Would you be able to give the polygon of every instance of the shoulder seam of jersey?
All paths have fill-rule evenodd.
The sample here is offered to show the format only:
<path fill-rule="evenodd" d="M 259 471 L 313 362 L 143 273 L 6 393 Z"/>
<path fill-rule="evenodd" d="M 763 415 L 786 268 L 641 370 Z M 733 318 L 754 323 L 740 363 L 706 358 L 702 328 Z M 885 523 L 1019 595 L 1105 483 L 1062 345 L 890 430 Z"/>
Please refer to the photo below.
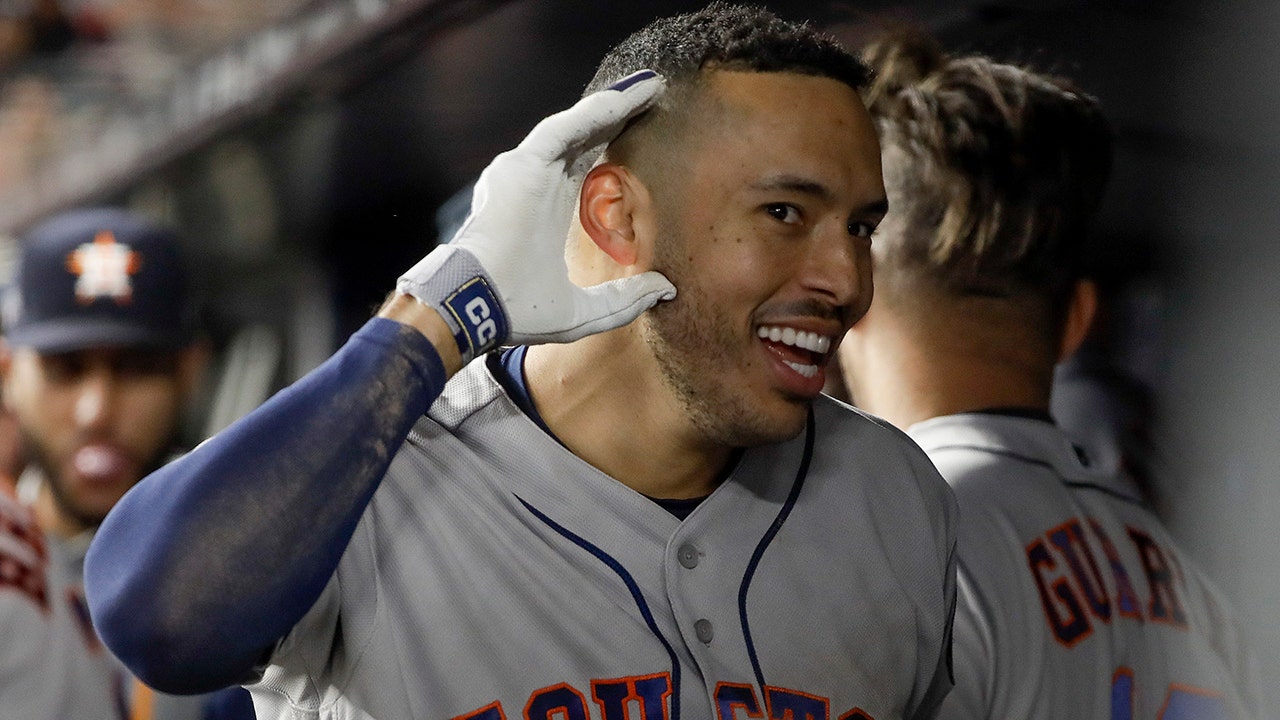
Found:
<path fill-rule="evenodd" d="M 1015 452 L 1003 449 L 977 445 L 951 444 L 928 448 L 927 452 L 951 450 L 968 450 L 987 453 L 1016 460 L 1048 469 L 1057 474 L 1056 468 L 1050 463 L 1046 461 L 1022 455 Z M 1068 480 L 1059 476 L 1058 479 L 1065 487 L 1098 491 L 1123 501 L 1147 508 L 1147 503 L 1141 499 L 1092 482 Z"/>

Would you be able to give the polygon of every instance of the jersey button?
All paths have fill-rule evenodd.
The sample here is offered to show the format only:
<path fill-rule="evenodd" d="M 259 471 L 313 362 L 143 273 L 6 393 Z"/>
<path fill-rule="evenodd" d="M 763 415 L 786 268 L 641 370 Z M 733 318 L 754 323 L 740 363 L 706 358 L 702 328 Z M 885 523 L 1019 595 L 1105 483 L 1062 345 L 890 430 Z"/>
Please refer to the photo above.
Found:
<path fill-rule="evenodd" d="M 691 544 L 684 544 L 678 548 L 677 555 L 678 562 L 686 569 L 693 569 L 699 564 L 699 554 L 695 546 Z"/>
<path fill-rule="evenodd" d="M 710 644 L 713 638 L 714 634 L 712 623 L 706 619 L 699 619 L 694 624 L 695 635 L 699 640 L 705 644 Z"/>

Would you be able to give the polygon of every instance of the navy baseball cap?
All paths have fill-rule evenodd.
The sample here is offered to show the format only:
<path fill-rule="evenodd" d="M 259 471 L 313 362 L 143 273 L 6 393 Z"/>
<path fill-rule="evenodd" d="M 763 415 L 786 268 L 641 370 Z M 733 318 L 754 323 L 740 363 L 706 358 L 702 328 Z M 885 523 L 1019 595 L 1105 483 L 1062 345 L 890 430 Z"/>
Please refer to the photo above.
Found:
<path fill-rule="evenodd" d="M 193 339 L 194 314 L 189 295 L 188 278 L 175 232 L 118 208 L 89 208 L 61 213 L 32 228 L 21 241 L 15 278 L 2 299 L 5 337 L 10 346 L 32 348 L 44 352 L 64 352 L 95 347 L 180 347 Z"/>

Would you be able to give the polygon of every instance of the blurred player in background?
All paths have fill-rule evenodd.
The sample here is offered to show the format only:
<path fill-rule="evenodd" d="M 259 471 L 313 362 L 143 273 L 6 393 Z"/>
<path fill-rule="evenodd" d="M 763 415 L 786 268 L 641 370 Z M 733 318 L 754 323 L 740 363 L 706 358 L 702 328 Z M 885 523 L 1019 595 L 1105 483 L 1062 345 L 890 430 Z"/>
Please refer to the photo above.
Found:
<path fill-rule="evenodd" d="M 73 576 L 60 545 L 50 540 L 36 522 L 30 510 L 18 503 L 8 482 L 0 483 L 0 715 L 27 720 L 99 720 L 126 717 L 121 698 L 122 673 L 98 640 L 91 627 L 79 580 Z"/>
<path fill-rule="evenodd" d="M 0 358 L 5 408 L 13 414 L 30 462 L 18 479 L 18 497 L 28 506 L 59 556 L 78 597 L 84 553 L 99 524 L 125 492 L 175 453 L 181 418 L 200 381 L 207 351 L 197 339 L 196 315 L 176 235 L 167 229 L 118 209 L 92 208 L 67 212 L 39 224 L 24 237 L 16 277 L 4 300 L 4 343 Z M 202 713 L 200 700 L 158 697 L 140 684 L 125 691 L 135 718 L 197 718 Z M 92 632 L 82 600 L 76 602 L 84 640 L 95 654 L 104 654 Z M 72 690 L 53 673 L 41 685 L 52 699 Z M 48 600 L 56 604 L 69 601 L 61 595 Z"/>
<path fill-rule="evenodd" d="M 850 332 L 839 352 L 845 382 L 858 405 L 904 428 L 924 448 L 957 493 L 961 511 L 955 645 L 956 688 L 944 703 L 944 718 L 1259 718 L 1256 668 L 1220 595 L 1173 540 L 1127 478 L 1100 468 L 1055 425 L 1048 412 L 1055 363 L 1074 352 L 1090 326 L 1096 302 L 1095 286 L 1081 275 L 1087 255 L 1086 236 L 1112 163 L 1110 129 L 1095 101 L 1067 81 L 977 57 L 947 57 L 933 42 L 905 35 L 878 43 L 866 53 L 878 77 L 867 98 L 882 139 L 885 181 L 891 209 L 873 243 L 877 293 L 871 310 Z"/>
<path fill-rule="evenodd" d="M 885 211 L 877 139 L 859 94 L 866 67 L 828 38 L 763 11 L 717 4 L 697 13 L 657 21 L 611 50 L 579 104 L 540 123 L 516 149 L 495 159 L 477 182 L 470 215 L 454 237 L 407 272 L 382 310 L 324 365 L 234 425 L 141 483 L 108 516 L 87 557 L 88 600 L 107 641 L 142 676 L 170 690 L 193 691 L 234 682 L 249 684 L 262 717 L 515 718 L 837 717 L 880 720 L 931 717 L 948 687 L 954 508 L 950 493 L 922 453 L 899 432 L 819 395 L 834 346 L 870 302 L 869 237 Z"/>

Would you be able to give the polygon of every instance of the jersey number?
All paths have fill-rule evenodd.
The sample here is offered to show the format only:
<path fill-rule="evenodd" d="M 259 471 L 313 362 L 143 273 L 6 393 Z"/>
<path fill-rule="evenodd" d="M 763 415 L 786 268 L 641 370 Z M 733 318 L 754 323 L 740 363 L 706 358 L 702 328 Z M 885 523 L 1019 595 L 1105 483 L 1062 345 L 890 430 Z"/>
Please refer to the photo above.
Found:
<path fill-rule="evenodd" d="M 1222 697 L 1215 692 L 1174 683 L 1170 685 L 1158 716 L 1158 720 L 1229 720 L 1226 705 Z M 1111 695 L 1111 720 L 1133 720 L 1133 694 L 1134 678 L 1131 670 L 1121 667 L 1114 673 Z"/>

